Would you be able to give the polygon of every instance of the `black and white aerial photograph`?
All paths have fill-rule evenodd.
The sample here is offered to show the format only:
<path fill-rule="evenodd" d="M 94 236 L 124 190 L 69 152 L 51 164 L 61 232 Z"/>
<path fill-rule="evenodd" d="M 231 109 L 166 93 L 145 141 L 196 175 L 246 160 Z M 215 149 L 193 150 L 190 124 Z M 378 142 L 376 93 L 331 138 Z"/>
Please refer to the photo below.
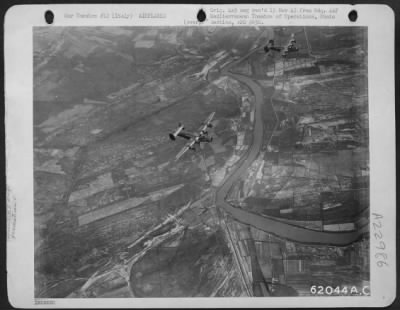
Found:
<path fill-rule="evenodd" d="M 368 28 L 347 26 L 228 27 L 194 26 L 144 27 L 90 26 L 35 26 L 33 30 L 34 289 L 34 298 L 272 297 L 370 296 L 370 208 L 368 84 Z"/>

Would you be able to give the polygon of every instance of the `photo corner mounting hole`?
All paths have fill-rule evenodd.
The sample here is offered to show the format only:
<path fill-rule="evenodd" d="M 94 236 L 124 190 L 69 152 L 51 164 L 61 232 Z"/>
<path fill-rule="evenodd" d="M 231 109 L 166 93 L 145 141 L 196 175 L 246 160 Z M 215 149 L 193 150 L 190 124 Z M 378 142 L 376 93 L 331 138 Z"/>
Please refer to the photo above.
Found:
<path fill-rule="evenodd" d="M 348 17 L 351 22 L 355 22 L 357 20 L 358 16 L 358 14 L 356 10 L 351 10 L 348 15 Z"/>
<path fill-rule="evenodd" d="M 54 20 L 54 13 L 50 10 L 46 10 L 48 11 L 45 11 L 44 17 L 47 24 L 53 24 Z"/>
<path fill-rule="evenodd" d="M 200 22 L 204 22 L 206 19 L 206 14 L 204 10 L 202 9 L 200 9 L 197 14 L 197 20 Z"/>

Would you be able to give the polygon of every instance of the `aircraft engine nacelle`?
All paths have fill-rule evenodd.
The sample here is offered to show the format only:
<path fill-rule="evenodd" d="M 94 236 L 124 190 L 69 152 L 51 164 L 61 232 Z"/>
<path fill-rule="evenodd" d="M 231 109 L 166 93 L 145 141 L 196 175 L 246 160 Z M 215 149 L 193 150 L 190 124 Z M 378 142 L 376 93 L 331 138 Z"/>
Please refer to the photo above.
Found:
<path fill-rule="evenodd" d="M 207 127 L 212 128 L 213 126 L 212 122 L 211 124 L 210 122 L 207 126 Z"/>
<path fill-rule="evenodd" d="M 176 140 L 176 138 L 181 131 L 184 130 L 184 126 L 181 124 L 179 124 L 179 126 L 174 132 L 169 134 L 169 136 L 171 140 Z"/>

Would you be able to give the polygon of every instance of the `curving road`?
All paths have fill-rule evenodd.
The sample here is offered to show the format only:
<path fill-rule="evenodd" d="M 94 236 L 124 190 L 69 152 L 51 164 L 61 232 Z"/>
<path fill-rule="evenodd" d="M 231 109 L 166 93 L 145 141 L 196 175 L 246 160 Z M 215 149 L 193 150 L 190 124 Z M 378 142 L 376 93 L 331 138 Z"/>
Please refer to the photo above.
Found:
<path fill-rule="evenodd" d="M 216 195 L 216 204 L 221 207 L 237 221 L 246 224 L 288 240 L 309 244 L 313 243 L 318 244 L 342 246 L 350 244 L 360 239 L 364 233 L 368 232 L 368 225 L 364 226 L 362 230 L 343 232 L 330 232 L 316 231 L 282 222 L 271 217 L 262 216 L 231 205 L 224 200 L 226 198 L 232 186 L 241 176 L 245 174 L 248 168 L 257 157 L 263 144 L 264 139 L 263 121 L 261 111 L 266 96 L 266 104 L 270 105 L 269 110 L 273 110 L 271 98 L 275 88 L 268 88 L 265 93 L 259 84 L 249 76 L 233 73 L 229 71 L 231 67 L 247 58 L 254 53 L 262 49 L 262 46 L 251 51 L 240 59 L 226 66 L 221 72 L 222 75 L 227 75 L 237 80 L 245 85 L 251 90 L 255 97 L 255 123 L 252 144 L 244 156 L 239 160 L 234 169 L 217 190 Z M 274 133 L 271 130 L 268 135 Z M 264 137 L 270 140 L 270 136 Z M 273 125 L 275 127 L 276 121 Z"/>

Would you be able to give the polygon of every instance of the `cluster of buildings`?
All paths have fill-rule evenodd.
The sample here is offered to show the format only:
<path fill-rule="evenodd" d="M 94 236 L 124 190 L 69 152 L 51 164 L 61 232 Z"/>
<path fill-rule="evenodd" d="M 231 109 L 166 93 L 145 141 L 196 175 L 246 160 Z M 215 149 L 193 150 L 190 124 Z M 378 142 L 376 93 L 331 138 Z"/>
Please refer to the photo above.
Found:
<path fill-rule="evenodd" d="M 348 295 L 352 286 L 361 296 L 363 287 L 369 284 L 369 241 L 363 241 L 347 247 L 332 247 L 324 245 L 304 245 L 282 240 L 262 231 L 253 228 L 249 229 L 240 223 L 229 222 L 228 226 L 234 246 L 240 262 L 243 276 L 247 285 L 251 285 L 256 269 L 252 268 L 252 249 L 254 245 L 259 266 L 263 278 L 268 285 L 273 294 L 278 294 L 281 289 L 287 293 L 295 291 L 298 296 L 312 296 L 311 287 L 315 285 L 330 286 L 334 289 L 338 286 L 342 287 L 340 291 L 332 292 L 332 295 Z M 349 288 L 347 293 L 342 289 L 345 285 Z"/>
<path fill-rule="evenodd" d="M 322 119 L 316 119 L 312 116 L 305 116 L 300 118 L 296 125 L 296 129 L 300 134 L 300 141 L 296 142 L 296 145 L 313 150 L 318 150 L 328 148 L 356 148 L 359 144 L 358 138 L 358 133 L 361 128 L 356 119 L 345 118 L 333 115 L 332 118 Z"/>

